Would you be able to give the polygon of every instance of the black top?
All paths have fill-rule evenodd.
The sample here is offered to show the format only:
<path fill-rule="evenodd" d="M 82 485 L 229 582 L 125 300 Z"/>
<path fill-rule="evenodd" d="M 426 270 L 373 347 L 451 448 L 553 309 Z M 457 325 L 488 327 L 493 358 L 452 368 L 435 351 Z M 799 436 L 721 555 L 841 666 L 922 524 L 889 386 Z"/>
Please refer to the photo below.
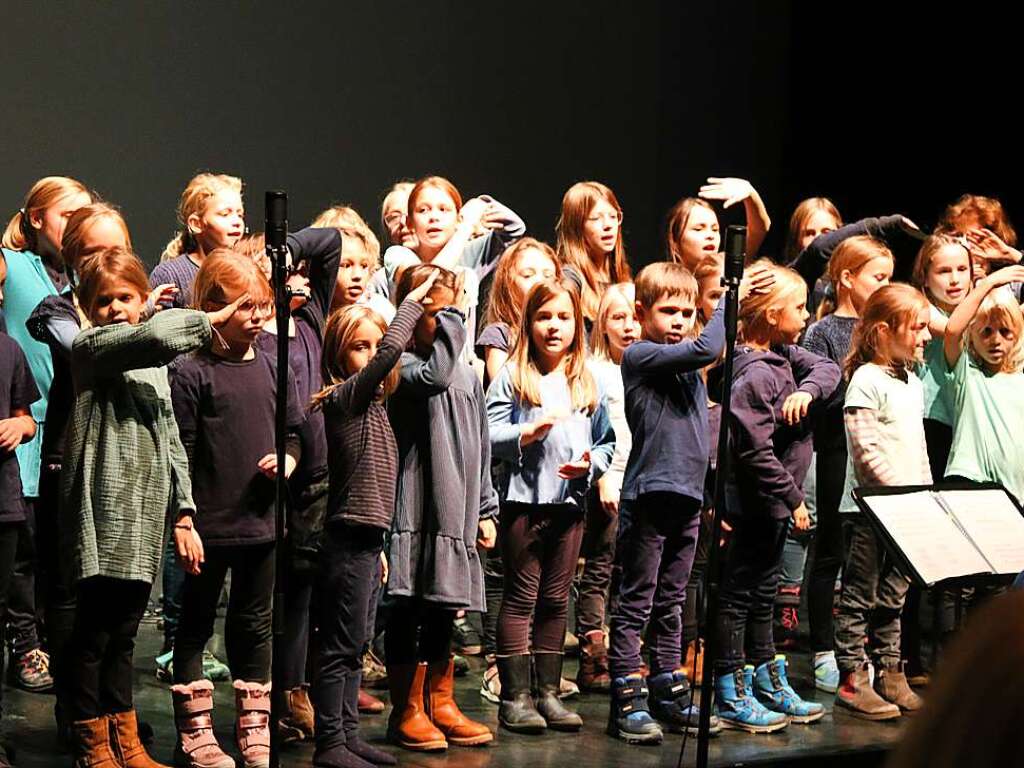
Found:
<path fill-rule="evenodd" d="M 50 349 L 53 369 L 53 377 L 48 395 L 46 421 L 41 447 L 41 456 L 43 464 L 59 468 L 62 462 L 67 426 L 73 408 L 75 396 L 70 361 L 70 343 L 74 336 L 59 338 L 54 335 L 51 323 L 58 321 L 80 327 L 80 318 L 69 292 L 45 297 L 32 313 L 26 323 L 29 333 L 38 341 L 47 344 Z"/>
<path fill-rule="evenodd" d="M 10 418 L 14 410 L 24 409 L 27 413 L 32 404 L 41 398 L 30 371 L 24 353 L 15 341 L 5 333 L 0 333 L 0 419 Z M 0 449 L 0 523 L 20 522 L 25 518 L 18 460 L 15 451 Z"/>

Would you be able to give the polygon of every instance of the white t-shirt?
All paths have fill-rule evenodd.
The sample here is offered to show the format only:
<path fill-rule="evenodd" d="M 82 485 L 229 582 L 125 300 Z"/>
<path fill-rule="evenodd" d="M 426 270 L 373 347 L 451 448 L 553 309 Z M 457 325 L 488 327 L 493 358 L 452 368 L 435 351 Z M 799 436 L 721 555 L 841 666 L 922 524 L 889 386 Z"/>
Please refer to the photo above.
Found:
<path fill-rule="evenodd" d="M 898 480 L 894 485 L 910 485 L 931 484 L 931 479 L 925 468 L 925 438 L 923 426 L 924 399 L 922 381 L 910 370 L 906 382 L 895 377 L 880 366 L 873 364 L 864 364 L 855 371 L 846 390 L 844 408 L 865 408 L 875 411 L 878 423 L 878 448 L 885 460 L 897 474 Z M 847 432 L 848 459 L 844 492 L 840 512 L 856 512 L 858 508 L 852 497 L 853 488 L 866 484 L 863 478 L 856 477 L 850 436 Z"/>

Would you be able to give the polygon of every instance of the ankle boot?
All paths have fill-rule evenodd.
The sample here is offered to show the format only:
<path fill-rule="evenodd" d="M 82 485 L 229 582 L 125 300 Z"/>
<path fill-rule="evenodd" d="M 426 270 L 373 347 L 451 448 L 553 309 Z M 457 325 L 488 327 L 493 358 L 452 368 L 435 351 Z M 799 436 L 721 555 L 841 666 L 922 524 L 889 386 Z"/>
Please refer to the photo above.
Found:
<path fill-rule="evenodd" d="M 582 691 L 595 692 L 606 692 L 610 690 L 611 684 L 604 633 L 598 629 L 587 633 L 582 639 L 580 645 L 580 660 L 577 678 L 577 683 Z"/>
<path fill-rule="evenodd" d="M 178 739 L 175 750 L 174 763 L 192 768 L 235 768 L 234 760 L 222 751 L 214 734 L 212 714 L 214 683 L 204 679 L 185 685 L 177 684 L 171 688 Z"/>
<path fill-rule="evenodd" d="M 547 725 L 545 720 L 538 712 L 531 696 L 530 675 L 531 657 L 526 654 L 497 658 L 497 663 L 501 688 L 499 710 L 499 724 L 514 733 L 541 733 L 546 729 Z"/>
<path fill-rule="evenodd" d="M 239 750 L 242 755 L 245 768 L 269 768 L 270 736 L 271 684 L 235 680 L 233 684 L 236 703 L 236 738 Z"/>
<path fill-rule="evenodd" d="M 121 765 L 125 768 L 169 768 L 150 758 L 142 744 L 138 732 L 138 725 L 135 710 L 111 715 L 114 751 L 120 756 Z"/>
<path fill-rule="evenodd" d="M 313 707 L 308 695 L 309 685 L 303 684 L 295 688 L 284 691 L 280 700 L 282 715 L 277 724 L 278 733 L 282 743 L 304 740 L 313 738 L 315 731 L 314 721 L 315 719 Z"/>
<path fill-rule="evenodd" d="M 663 739 L 663 732 L 659 724 L 650 714 L 648 700 L 648 690 L 641 674 L 635 674 L 613 679 L 607 731 L 609 735 L 624 741 L 629 744 L 660 744 Z"/>
<path fill-rule="evenodd" d="M 842 681 L 836 693 L 835 706 L 845 708 L 852 715 L 859 718 L 876 721 L 893 719 L 901 716 L 900 707 L 883 699 L 871 686 L 869 666 L 868 662 L 863 662 L 857 669 L 842 676 Z"/>
<path fill-rule="evenodd" d="M 563 731 L 578 731 L 583 725 L 581 717 L 564 706 L 558 696 L 561 678 L 563 655 L 558 653 L 537 653 L 533 657 L 534 661 L 536 688 L 536 709 L 546 722 L 548 728 Z"/>
<path fill-rule="evenodd" d="M 360 688 L 358 695 L 358 712 L 365 714 L 381 714 L 385 709 L 385 704 L 379 699 L 374 696 L 364 689 Z"/>
<path fill-rule="evenodd" d="M 648 701 L 651 714 L 671 732 L 697 734 L 700 716 L 700 707 L 692 701 L 692 690 L 688 679 L 682 670 L 675 671 L 651 675 L 647 679 L 649 692 Z M 716 735 L 722 731 L 721 723 L 713 713 L 709 721 L 710 726 L 709 731 L 710 735 Z"/>
<path fill-rule="evenodd" d="M 72 722 L 74 768 L 121 768 L 122 764 L 113 751 L 110 739 L 110 721 L 108 717 L 103 716 L 92 719 Z"/>
<path fill-rule="evenodd" d="M 427 668 L 427 682 L 426 687 L 429 716 L 433 723 L 445 736 L 449 743 L 460 746 L 476 746 L 485 744 L 493 740 L 493 735 L 487 726 L 476 722 L 465 716 L 458 707 L 454 699 L 454 661 L 450 658 L 444 661 L 430 663 Z"/>
<path fill-rule="evenodd" d="M 904 663 L 900 662 L 896 666 L 879 668 L 874 683 L 874 690 L 885 700 L 898 706 L 903 713 L 912 714 L 920 710 L 923 705 L 923 700 L 910 687 L 904 671 Z"/>
<path fill-rule="evenodd" d="M 387 669 L 392 708 L 388 726 L 388 739 L 406 749 L 414 751 L 434 751 L 447 749 L 448 744 L 444 734 L 434 725 L 426 714 L 424 702 L 424 685 L 427 669 L 426 664 L 418 663 L 398 665 L 389 663 Z"/>

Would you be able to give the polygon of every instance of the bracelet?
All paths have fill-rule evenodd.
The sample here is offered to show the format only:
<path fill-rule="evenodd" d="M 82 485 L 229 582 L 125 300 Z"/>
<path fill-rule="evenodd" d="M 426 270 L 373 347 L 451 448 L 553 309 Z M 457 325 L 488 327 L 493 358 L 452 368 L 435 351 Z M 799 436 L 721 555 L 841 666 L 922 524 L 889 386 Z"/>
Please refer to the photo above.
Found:
<path fill-rule="evenodd" d="M 189 531 L 193 530 L 193 525 L 191 524 L 178 523 L 174 525 L 174 529 L 189 530 Z"/>

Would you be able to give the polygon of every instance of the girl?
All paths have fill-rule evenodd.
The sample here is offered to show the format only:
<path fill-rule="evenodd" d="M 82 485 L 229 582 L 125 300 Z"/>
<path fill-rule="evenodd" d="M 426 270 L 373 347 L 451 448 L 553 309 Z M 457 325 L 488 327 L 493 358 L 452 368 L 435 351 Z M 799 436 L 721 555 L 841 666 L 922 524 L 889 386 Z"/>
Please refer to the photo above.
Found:
<path fill-rule="evenodd" d="M 588 364 L 600 390 L 605 393 L 608 416 L 614 431 L 615 449 L 608 469 L 588 495 L 581 554 L 585 561 L 579 581 L 576 609 L 576 633 L 580 640 L 580 664 L 577 679 L 581 690 L 608 691 L 612 682 L 609 675 L 604 627 L 606 614 L 605 598 L 609 589 L 617 535 L 620 494 L 626 464 L 631 446 L 631 436 L 625 413 L 624 391 L 620 368 L 623 353 L 639 336 L 640 329 L 635 314 L 635 291 L 632 283 L 620 283 L 609 287 L 601 301 L 590 340 L 591 357 Z"/>
<path fill-rule="evenodd" d="M 381 214 L 381 223 L 390 245 L 399 245 L 415 250 L 417 244 L 417 240 L 408 223 L 408 197 L 415 184 L 410 181 L 399 181 L 394 184 L 382 201 Z"/>
<path fill-rule="evenodd" d="M 791 722 L 810 723 L 822 718 L 824 706 L 802 700 L 787 681 L 785 656 L 776 656 L 771 623 L 785 541 L 791 523 L 801 531 L 810 526 L 802 490 L 811 455 L 810 405 L 827 401 L 837 387 L 841 372 L 835 363 L 796 346 L 807 320 L 805 283 L 795 271 L 765 262 L 755 262 L 752 268 L 760 266 L 770 269 L 776 280 L 771 290 L 748 297 L 740 306 L 741 345 L 736 348 L 730 422 L 733 455 L 724 511 L 732 530 L 724 571 L 718 627 L 724 650 L 716 665 L 716 692 L 722 726 L 758 733 L 776 731 Z M 744 656 L 744 636 L 749 638 Z"/>
<path fill-rule="evenodd" d="M 579 286 L 582 306 L 588 327 L 594 320 L 604 291 L 612 284 L 630 280 L 632 275 L 627 259 L 621 231 L 623 210 L 611 189 L 595 180 L 575 183 L 563 196 L 560 216 L 556 226 L 558 257 L 565 266 L 566 278 Z"/>
<path fill-rule="evenodd" d="M 372 611 L 378 578 L 378 561 L 394 512 L 394 488 L 398 467 L 397 445 L 383 402 L 397 388 L 399 374 L 397 364 L 429 299 L 436 272 L 407 296 L 390 327 L 372 309 L 354 304 L 332 314 L 324 337 L 323 378 L 329 384 L 314 399 L 323 410 L 327 428 L 331 479 L 321 572 L 318 582 L 319 628 L 319 669 L 316 680 L 316 750 L 312 761 L 315 766 L 361 768 L 367 764 L 394 765 L 395 759 L 365 743 L 358 734 L 358 704 L 363 652 L 373 633 Z"/>
<path fill-rule="evenodd" d="M 836 694 L 836 705 L 863 719 L 882 720 L 898 717 L 902 711 L 917 711 L 922 700 L 910 690 L 900 664 L 900 616 L 909 581 L 886 556 L 883 542 L 854 503 L 852 489 L 859 486 L 896 485 L 927 485 L 932 482 L 922 423 L 924 401 L 921 382 L 914 372 L 929 340 L 929 306 L 924 296 L 911 286 L 896 283 L 878 289 L 863 306 L 844 367 L 848 382 L 843 406 L 849 460 L 840 512 L 846 513 L 843 530 L 847 548 L 843 569 L 843 587 L 835 620 L 835 651 L 841 682 Z M 870 664 L 865 648 L 869 648 L 875 664 L 875 681 L 872 689 Z"/>
<path fill-rule="evenodd" d="M 174 419 L 165 365 L 176 356 L 209 343 L 214 328 L 225 324 L 240 302 L 221 307 L 216 312 L 168 311 L 140 323 L 149 286 L 138 257 L 124 249 L 109 249 L 93 256 L 82 265 L 78 293 L 81 308 L 93 327 L 78 335 L 72 347 L 71 368 L 75 377 L 75 404 L 69 424 L 63 464 L 60 525 L 62 546 L 71 578 L 77 585 L 77 614 L 67 654 L 78 662 L 68 670 L 67 694 L 71 709 L 76 766 L 155 768 L 139 742 L 132 702 L 132 659 L 135 635 L 160 563 L 164 534 L 171 519 L 178 558 L 187 571 L 197 574 L 203 559 L 203 546 L 191 522 L 194 510 L 185 454 Z"/>
<path fill-rule="evenodd" d="M 233 572 L 226 622 L 225 639 L 236 699 L 236 737 L 247 768 L 267 765 L 269 752 L 271 629 L 271 601 L 275 574 L 274 483 L 277 466 L 274 437 L 276 381 L 276 361 L 255 345 L 274 300 L 269 284 L 252 261 L 227 249 L 213 251 L 205 260 L 194 284 L 196 306 L 208 311 L 236 303 L 237 307 L 220 329 L 215 343 L 176 365 L 171 384 L 174 412 L 190 466 L 198 514 L 196 525 L 205 542 L 205 564 L 201 573 L 186 574 L 181 600 L 181 613 L 173 651 L 173 698 L 179 738 L 176 750 L 178 761 L 197 768 L 233 764 L 219 749 L 211 727 L 212 683 L 202 678 L 202 652 L 213 631 L 218 603 L 228 569 Z M 304 418 L 295 393 L 294 376 L 289 369 L 288 430 L 285 476 L 291 475 L 301 455 L 299 432 Z"/>
<path fill-rule="evenodd" d="M 840 680 L 833 647 L 833 619 L 835 584 L 843 559 L 842 528 L 839 512 L 848 461 L 842 413 L 845 382 L 841 381 L 836 394 L 824 407 L 814 430 L 816 507 L 817 521 L 811 564 L 809 568 L 807 601 L 816 688 L 834 694 Z M 841 366 L 849 351 L 851 338 L 865 303 L 875 291 L 890 281 L 894 266 L 893 254 L 880 242 L 867 236 L 855 236 L 843 241 L 831 255 L 827 275 L 835 298 L 822 304 L 819 320 L 807 328 L 802 347 Z"/>
<path fill-rule="evenodd" d="M 722 284 L 722 280 L 724 265 L 722 255 L 717 253 L 704 256 L 698 264 L 693 274 L 698 286 L 697 327 L 702 328 L 707 325 L 725 290 Z"/>
<path fill-rule="evenodd" d="M 351 208 L 344 206 L 336 206 L 321 213 L 313 223 L 313 227 L 337 227 L 342 235 L 342 248 L 336 284 L 331 304 L 332 310 L 355 303 L 363 304 L 370 307 L 390 323 L 395 313 L 394 307 L 388 299 L 385 283 L 386 274 L 380 269 L 380 244 L 373 232 L 362 218 Z M 380 276 L 374 284 L 373 279 L 379 272 Z"/>
<path fill-rule="evenodd" d="M 605 402 L 587 365 L 582 313 L 577 292 L 570 286 L 548 282 L 535 285 L 528 294 L 510 365 L 504 367 L 488 391 L 487 406 L 493 454 L 507 466 L 502 485 L 501 541 L 505 566 L 505 586 L 497 630 L 497 655 L 501 686 L 500 723 L 511 731 L 532 732 L 545 729 L 577 730 L 583 725 L 580 717 L 564 708 L 558 698 L 569 591 L 580 548 L 586 492 L 608 469 L 614 448 L 614 437 Z M 531 651 L 538 693 L 537 705 L 532 699 L 530 683 Z"/>
<path fill-rule="evenodd" d="M 493 739 L 489 729 L 464 717 L 453 700 L 453 668 L 450 644 L 455 614 L 458 610 L 481 611 L 484 607 L 483 584 L 476 544 L 488 549 L 494 546 L 497 500 L 490 482 L 490 446 L 481 385 L 473 370 L 457 359 L 466 342 L 465 313 L 466 297 L 455 274 L 434 265 L 417 265 L 404 270 L 397 292 L 399 303 L 433 274 L 438 273 L 429 295 L 431 303 L 415 326 L 411 348 L 402 358 L 399 386 L 389 402 L 389 415 L 398 440 L 399 462 L 395 515 L 390 534 L 388 591 L 393 600 L 386 631 L 387 670 L 393 708 L 388 727 L 389 738 L 412 751 L 444 749 L 448 743 L 477 746 Z"/>
<path fill-rule="evenodd" d="M 721 244 L 720 227 L 718 217 L 709 201 L 723 201 L 726 209 L 738 202 L 743 202 L 746 215 L 748 257 L 754 258 L 770 227 L 771 222 L 765 207 L 758 193 L 748 181 L 742 179 L 709 177 L 705 185 L 701 187 L 698 198 L 689 197 L 679 200 L 668 212 L 665 238 L 666 250 L 671 260 L 681 263 L 692 272 L 704 256 L 718 254 Z"/>
<path fill-rule="evenodd" d="M 170 304 L 175 307 L 191 307 L 193 282 L 207 254 L 218 248 L 230 248 L 238 242 L 245 232 L 241 179 L 230 175 L 203 173 L 192 178 L 182 193 L 177 210 L 180 231 L 166 246 L 160 260 L 150 277 L 152 286 L 171 283 L 179 289 Z"/>
<path fill-rule="evenodd" d="M 800 253 L 819 236 L 840 228 L 843 224 L 839 211 L 830 199 L 823 197 L 811 197 L 800 202 L 796 207 L 791 217 L 784 251 L 785 263 L 792 263 Z"/>

